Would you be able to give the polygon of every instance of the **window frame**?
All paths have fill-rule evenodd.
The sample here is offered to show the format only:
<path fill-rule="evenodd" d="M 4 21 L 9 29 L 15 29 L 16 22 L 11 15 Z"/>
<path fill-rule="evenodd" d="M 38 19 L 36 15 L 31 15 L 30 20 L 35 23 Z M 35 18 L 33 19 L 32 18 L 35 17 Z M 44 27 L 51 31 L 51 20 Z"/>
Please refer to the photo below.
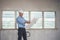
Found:
<path fill-rule="evenodd" d="M 35 30 L 45 29 L 57 29 L 56 26 L 56 11 L 40 11 L 38 12 L 42 12 L 42 28 L 36 29 L 38 28 L 29 28 L 28 30 L 32 29 L 33 30 L 37 29 Z M 55 12 L 55 28 L 44 28 L 44 12 Z M 3 15 L 2 11 L 3 12 L 4 11 L 15 11 L 15 28 L 14 29 L 6 29 L 8 30 L 17 30 L 16 25 L 16 11 L 18 10 L 2 10 L 1 12 L 2 14 Z M 31 21 L 31 16 L 30 18 L 31 11 L 27 11 L 29 12 L 29 21 Z M 5 30 L 7 30 L 5 29 L 3 29 L 1 26 L 1 29 Z M 2 18 L 3 18 L 3 17 L 2 16 Z"/>
<path fill-rule="evenodd" d="M 29 14 L 28 13 L 29 17 L 28 15 L 29 18 L 29 22 L 30 20 L 30 12 L 29 11 L 25 11 L 23 12 L 28 12 Z M 16 20 L 15 22 L 16 26 L 15 24 L 16 29 L 18 29 Z M 16 16 L 18 15 L 15 15 L 15 21 L 17 17 Z M 17 10 L 16 10 L 15 13 L 19 11 Z"/>
<path fill-rule="evenodd" d="M 43 11 L 43 16 L 44 14 L 44 12 L 54 12 L 55 16 L 55 27 L 53 28 L 44 28 L 44 27 L 43 25 L 43 29 L 57 29 L 56 26 L 56 11 Z M 44 20 L 44 17 L 43 18 Z"/>
<path fill-rule="evenodd" d="M 11 28 L 13 29 L 9 28 L 3 29 L 5 28 L 1 27 L 2 30 L 15 30 L 16 28 L 17 27 Z M 3 10 L 1 11 L 2 15 L 2 19 L 3 17 L 3 11 L 12 11 L 16 12 L 13 10 Z M 14 23 L 16 24 L 16 22 Z M 16 20 L 15 19 L 15 21 L 16 21 Z M 3 24 L 2 23 L 2 25 L 3 25 Z M 15 25 L 15 26 L 16 26 L 17 25 Z"/>
<path fill-rule="evenodd" d="M 30 15 L 31 13 L 32 12 L 41 12 L 42 14 L 42 28 L 29 28 L 32 29 L 43 29 L 43 12 L 42 11 L 30 11 Z M 30 22 L 31 20 L 31 14 L 30 16 Z"/>

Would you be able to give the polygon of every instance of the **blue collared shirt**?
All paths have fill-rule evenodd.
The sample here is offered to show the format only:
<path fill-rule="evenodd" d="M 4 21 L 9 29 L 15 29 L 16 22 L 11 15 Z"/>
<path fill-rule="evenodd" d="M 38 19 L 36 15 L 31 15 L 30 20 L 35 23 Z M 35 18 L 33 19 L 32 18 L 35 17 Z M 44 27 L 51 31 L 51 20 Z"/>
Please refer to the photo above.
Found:
<path fill-rule="evenodd" d="M 18 28 L 25 28 L 25 24 L 26 20 L 22 17 L 18 16 L 16 19 L 17 25 L 18 23 Z"/>

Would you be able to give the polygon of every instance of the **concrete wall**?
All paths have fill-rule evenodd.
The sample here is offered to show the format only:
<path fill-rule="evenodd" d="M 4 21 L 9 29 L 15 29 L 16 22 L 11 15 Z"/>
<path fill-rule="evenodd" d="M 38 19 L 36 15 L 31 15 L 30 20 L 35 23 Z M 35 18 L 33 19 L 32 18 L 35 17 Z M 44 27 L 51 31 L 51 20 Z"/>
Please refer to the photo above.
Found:
<path fill-rule="evenodd" d="M 1 0 L 0 2 L 0 30 L 1 28 Z M 0 31 L 0 40 L 1 40 L 1 29 Z"/>
<path fill-rule="evenodd" d="M 2 0 L 2 9 L 12 10 L 16 10 L 20 8 L 24 9 L 22 10 L 28 10 L 26 11 L 31 10 L 43 10 L 41 11 L 48 10 L 53 10 L 53 11 L 57 9 L 58 7 L 58 1 L 54 0 L 24 0 L 26 1 L 22 0 Z"/>
<path fill-rule="evenodd" d="M 1 0 L 1 8 L 0 8 L 1 10 L 18 10 L 18 9 L 22 8 L 23 10 L 25 10 L 25 11 L 33 11 L 36 10 L 36 11 L 39 10 L 39 11 L 56 11 L 56 27 L 57 29 L 56 30 L 26 30 L 29 31 L 31 33 L 30 37 L 28 37 L 28 40 L 60 40 L 60 1 L 59 0 Z M 1 40 L 17 40 L 17 30 L 1 30 L 1 33 L 0 34 L 1 34 L 1 37 L 0 38 L 1 38 Z M 0 17 L 2 13 L 0 13 Z M 1 25 L 1 24 L 0 24 Z M 0 27 L 1 27 L 1 26 Z"/>
<path fill-rule="evenodd" d="M 1 13 L 1 0 L 0 2 L 0 15 Z M 0 23 L 1 25 L 1 15 L 0 17 Z M 1 27 L 2 26 L 0 26 L 0 27 Z"/>

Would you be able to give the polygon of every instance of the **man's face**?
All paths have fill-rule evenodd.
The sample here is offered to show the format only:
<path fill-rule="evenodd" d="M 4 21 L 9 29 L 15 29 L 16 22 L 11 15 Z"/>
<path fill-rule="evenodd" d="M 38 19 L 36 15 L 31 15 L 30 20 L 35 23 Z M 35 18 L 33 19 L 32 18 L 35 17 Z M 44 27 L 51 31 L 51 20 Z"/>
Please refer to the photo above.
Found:
<path fill-rule="evenodd" d="M 24 14 L 19 12 L 19 16 L 21 16 L 22 18 L 23 15 Z"/>

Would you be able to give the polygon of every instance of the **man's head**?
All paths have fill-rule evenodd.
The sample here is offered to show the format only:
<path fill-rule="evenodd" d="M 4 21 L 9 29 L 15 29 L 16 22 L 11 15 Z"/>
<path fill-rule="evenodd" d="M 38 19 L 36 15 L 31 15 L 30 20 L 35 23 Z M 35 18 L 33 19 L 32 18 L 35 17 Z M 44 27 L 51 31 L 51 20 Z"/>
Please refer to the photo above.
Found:
<path fill-rule="evenodd" d="M 21 10 L 17 11 L 19 12 L 19 16 L 23 17 L 21 16 L 23 16 L 23 11 Z"/>
<path fill-rule="evenodd" d="M 21 16 L 22 18 L 23 14 L 24 13 L 19 12 L 19 16 Z"/>

